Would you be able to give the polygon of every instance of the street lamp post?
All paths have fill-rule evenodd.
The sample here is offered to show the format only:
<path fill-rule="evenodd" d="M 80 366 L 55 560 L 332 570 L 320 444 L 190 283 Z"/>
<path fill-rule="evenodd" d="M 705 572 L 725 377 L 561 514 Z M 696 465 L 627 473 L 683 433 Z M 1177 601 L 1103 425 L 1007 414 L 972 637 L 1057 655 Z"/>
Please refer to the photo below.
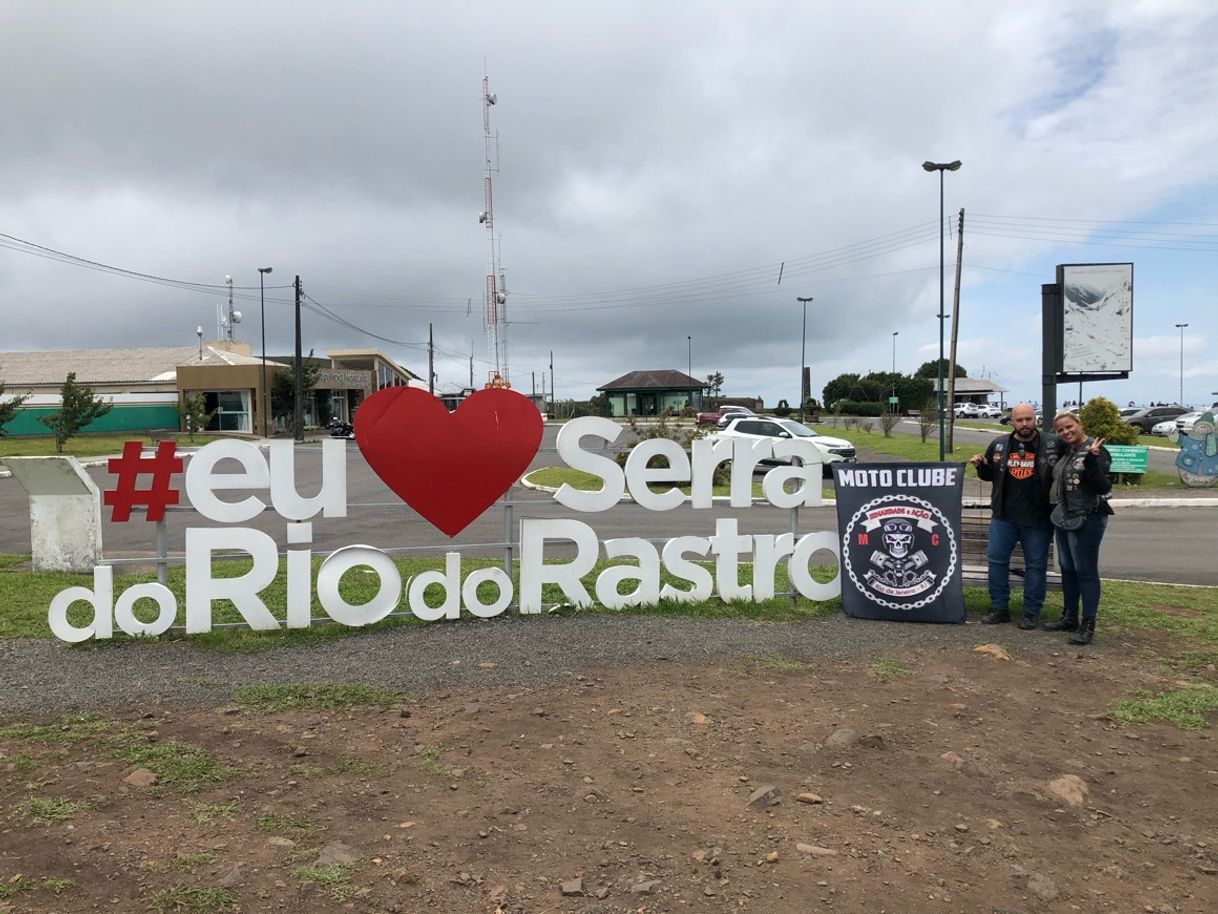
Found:
<path fill-rule="evenodd" d="M 893 384 L 892 395 L 895 400 L 896 392 L 895 388 L 896 380 L 895 358 L 896 354 L 896 341 L 899 331 L 892 331 L 892 366 Z M 889 404 L 893 407 L 892 411 L 896 413 L 895 404 Z"/>
<path fill-rule="evenodd" d="M 961 166 L 961 161 L 957 160 L 949 163 L 924 162 L 922 166 L 926 172 L 938 171 L 940 176 L 940 285 L 939 330 L 939 356 L 937 372 L 937 392 L 939 435 L 939 461 L 945 460 L 945 412 L 944 389 L 944 212 L 944 182 L 943 175 L 946 170 L 957 171 Z"/>
<path fill-rule="evenodd" d="M 1180 330 L 1180 345 L 1179 394 L 1178 405 L 1184 407 L 1183 388 L 1184 358 L 1184 328 L 1188 327 L 1189 323 L 1176 323 L 1174 326 Z"/>
<path fill-rule="evenodd" d="M 806 367 L 806 324 L 807 304 L 815 299 L 810 297 L 797 297 L 797 301 L 803 305 L 803 314 L 801 336 L 801 369 L 799 386 L 800 392 L 800 422 L 804 423 L 806 419 L 806 405 L 810 392 L 805 389 Z"/>
<path fill-rule="evenodd" d="M 269 438 L 269 417 L 268 412 L 269 394 L 267 388 L 266 331 L 265 314 L 264 280 L 266 275 L 271 273 L 273 268 L 269 266 L 257 269 L 260 275 L 261 336 L 261 397 L 260 410 L 262 414 L 263 438 Z"/>
<path fill-rule="evenodd" d="M 687 374 L 692 380 L 692 336 L 687 334 Z M 690 397 L 690 404 L 692 407 L 693 391 L 691 388 Z"/>

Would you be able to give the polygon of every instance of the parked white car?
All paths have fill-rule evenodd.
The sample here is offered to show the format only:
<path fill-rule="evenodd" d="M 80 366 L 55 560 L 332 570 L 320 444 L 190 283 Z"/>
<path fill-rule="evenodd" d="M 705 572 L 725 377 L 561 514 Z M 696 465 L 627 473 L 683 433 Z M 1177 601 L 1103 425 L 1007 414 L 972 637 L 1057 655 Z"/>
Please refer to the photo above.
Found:
<path fill-rule="evenodd" d="M 1176 419 L 1172 418 L 1158 423 L 1152 426 L 1150 430 L 1151 435 L 1163 437 L 1168 437 L 1176 429 Z"/>
<path fill-rule="evenodd" d="M 958 403 L 954 408 L 954 414 L 956 418 L 991 418 L 996 419 L 1001 417 L 1002 411 L 999 407 L 989 404 L 981 404 L 970 402 Z"/>
<path fill-rule="evenodd" d="M 732 438 L 759 439 L 763 438 L 782 439 L 800 438 L 810 440 L 821 453 L 826 475 L 830 472 L 828 468 L 830 464 L 840 462 L 856 462 L 855 446 L 849 441 L 824 435 L 810 429 L 795 420 L 774 418 L 766 416 L 743 416 L 731 419 L 726 427 L 710 436 L 717 439 Z M 784 459 L 772 459 L 761 462 L 776 464 L 790 462 Z"/>
<path fill-rule="evenodd" d="M 1193 426 L 1203 413 L 1200 411 L 1195 411 L 1179 416 L 1175 421 L 1175 427 L 1180 436 L 1186 436 L 1193 430 Z"/>

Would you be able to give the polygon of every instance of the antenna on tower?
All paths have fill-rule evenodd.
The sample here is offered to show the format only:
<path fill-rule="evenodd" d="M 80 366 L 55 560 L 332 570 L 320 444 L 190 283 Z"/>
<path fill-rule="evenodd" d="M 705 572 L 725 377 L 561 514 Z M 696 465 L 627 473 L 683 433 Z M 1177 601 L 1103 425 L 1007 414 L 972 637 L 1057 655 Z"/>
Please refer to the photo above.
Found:
<path fill-rule="evenodd" d="M 493 175 L 498 173 L 498 133 L 491 130 L 490 110 L 497 102 L 497 95 L 490 92 L 488 76 L 484 74 L 482 89 L 484 140 L 484 207 L 477 220 L 486 227 L 489 255 L 489 266 L 486 278 L 484 317 L 489 360 L 492 367 L 488 379 L 487 387 L 511 387 L 507 356 L 506 289 L 506 278 L 499 261 L 494 225 L 493 196 Z M 494 156 L 492 159 L 492 141 L 494 141 Z"/>

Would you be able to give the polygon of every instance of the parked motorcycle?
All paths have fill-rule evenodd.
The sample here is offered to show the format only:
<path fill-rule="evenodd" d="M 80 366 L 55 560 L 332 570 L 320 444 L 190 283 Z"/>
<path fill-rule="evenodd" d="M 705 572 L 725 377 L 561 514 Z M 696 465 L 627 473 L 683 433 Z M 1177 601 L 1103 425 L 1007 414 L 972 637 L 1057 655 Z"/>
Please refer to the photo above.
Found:
<path fill-rule="evenodd" d="M 353 425 L 337 417 L 333 417 L 327 425 L 327 429 L 331 437 L 337 438 L 354 439 L 354 434 Z"/>

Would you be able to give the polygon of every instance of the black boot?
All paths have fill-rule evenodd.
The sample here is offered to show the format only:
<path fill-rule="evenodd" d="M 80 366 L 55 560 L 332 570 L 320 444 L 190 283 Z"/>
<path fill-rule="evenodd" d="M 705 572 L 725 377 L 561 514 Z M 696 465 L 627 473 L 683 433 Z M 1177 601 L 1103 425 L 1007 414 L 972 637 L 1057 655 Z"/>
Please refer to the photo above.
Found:
<path fill-rule="evenodd" d="M 1079 629 L 1068 637 L 1068 644 L 1081 645 L 1090 644 L 1094 636 L 1095 626 L 1095 618 L 1086 618 L 1080 621 Z"/>
<path fill-rule="evenodd" d="M 1038 619 L 1037 615 L 1029 613 L 1024 613 L 1021 618 L 1017 627 L 1021 630 L 1032 630 L 1038 628 Z"/>
<path fill-rule="evenodd" d="M 982 624 L 997 624 L 1008 623 L 1012 620 L 1008 609 L 1002 609 L 992 608 L 986 616 L 981 621 Z"/>
<path fill-rule="evenodd" d="M 1056 621 L 1043 623 L 1041 627 L 1047 631 L 1058 631 L 1075 632 L 1078 628 L 1079 619 L 1078 608 L 1071 610 L 1064 610 L 1060 619 Z"/>

